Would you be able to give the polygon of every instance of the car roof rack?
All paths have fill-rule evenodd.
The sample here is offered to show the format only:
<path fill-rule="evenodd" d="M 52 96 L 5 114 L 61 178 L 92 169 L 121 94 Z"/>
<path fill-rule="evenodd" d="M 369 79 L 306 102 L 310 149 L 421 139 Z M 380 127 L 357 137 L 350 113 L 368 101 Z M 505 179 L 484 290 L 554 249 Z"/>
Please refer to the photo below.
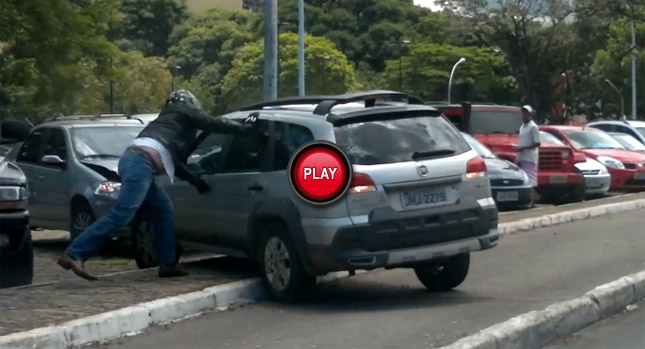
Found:
<path fill-rule="evenodd" d="M 247 106 L 239 110 L 246 111 L 260 109 L 267 107 L 293 105 L 318 104 L 312 114 L 321 115 L 326 115 L 330 113 L 331 109 L 337 105 L 363 101 L 365 102 L 365 107 L 372 107 L 376 105 L 376 99 L 387 99 L 400 98 L 407 99 L 408 104 L 424 104 L 422 100 L 418 98 L 401 92 L 382 90 L 368 91 L 331 96 L 327 95 L 295 97 L 285 98 L 256 104 Z"/>
<path fill-rule="evenodd" d="M 46 120 L 47 122 L 56 121 L 80 120 L 88 119 L 91 120 L 103 119 L 118 118 L 124 118 L 130 120 L 136 120 L 143 124 L 145 123 L 140 119 L 127 114 L 83 114 L 81 115 L 77 115 L 59 116 L 51 118 Z"/>

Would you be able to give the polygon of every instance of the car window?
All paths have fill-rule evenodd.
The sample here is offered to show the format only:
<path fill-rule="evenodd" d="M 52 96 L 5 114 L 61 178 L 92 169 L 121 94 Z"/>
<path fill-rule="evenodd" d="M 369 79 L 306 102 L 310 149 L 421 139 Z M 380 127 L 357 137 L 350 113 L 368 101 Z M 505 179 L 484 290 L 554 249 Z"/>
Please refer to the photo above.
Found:
<path fill-rule="evenodd" d="M 645 127 L 635 127 L 636 131 L 639 132 L 642 137 L 645 138 Z"/>
<path fill-rule="evenodd" d="M 59 156 L 63 160 L 67 160 L 67 148 L 64 131 L 57 129 L 51 129 L 47 142 L 43 151 L 43 156 L 48 155 L 55 155 Z"/>
<path fill-rule="evenodd" d="M 491 134 L 496 133 L 515 134 L 519 133 L 520 128 L 523 123 L 521 111 L 518 109 L 494 109 L 474 109 L 471 111 L 470 122 L 470 129 L 471 133 L 478 133 Z"/>
<path fill-rule="evenodd" d="M 282 170 L 286 169 L 293 153 L 301 146 L 315 139 L 311 131 L 305 126 L 282 122 L 275 122 L 275 149 L 274 170 Z"/>
<path fill-rule="evenodd" d="M 566 141 L 564 137 L 558 133 L 550 131 L 549 130 L 547 134 L 548 134 L 552 136 L 557 140 L 561 142 L 562 144 L 566 144 Z"/>
<path fill-rule="evenodd" d="M 436 116 L 415 116 L 415 117 L 353 123 L 335 128 L 336 143 L 345 151 L 352 163 L 362 165 L 370 165 L 412 161 L 419 156 L 426 158 L 449 155 L 457 155 L 470 150 L 468 143 L 462 138 L 459 132 L 445 118 Z"/>
<path fill-rule="evenodd" d="M 580 149 L 626 149 L 621 144 L 605 132 L 597 131 L 564 131 L 564 132 L 574 146 Z"/>
<path fill-rule="evenodd" d="M 540 136 L 541 142 L 557 144 L 558 145 L 566 145 L 563 141 L 554 135 L 553 134 L 541 131 Z"/>
<path fill-rule="evenodd" d="M 229 149 L 226 152 L 221 171 L 224 173 L 239 172 L 251 172 L 260 171 L 267 158 L 267 153 L 269 146 L 268 120 L 257 120 L 259 132 L 247 132 L 234 135 L 230 143 Z"/>
<path fill-rule="evenodd" d="M 223 160 L 222 162 L 224 151 L 228 148 L 234 136 L 230 134 L 210 133 L 204 137 L 191 154 L 187 160 L 188 167 L 193 171 L 202 174 L 213 174 L 218 172 L 222 166 Z"/>
<path fill-rule="evenodd" d="M 45 129 L 39 129 L 33 131 L 28 137 L 25 141 L 17 154 L 16 161 L 20 162 L 29 163 L 39 163 L 39 157 L 40 153 L 44 140 L 43 138 L 45 133 Z"/>
<path fill-rule="evenodd" d="M 640 151 L 645 150 L 645 145 L 641 143 L 636 139 L 632 136 L 628 134 L 616 133 L 617 134 L 612 134 L 613 137 L 627 149 L 636 151 Z"/>
<path fill-rule="evenodd" d="M 116 126 L 112 127 L 108 126 L 76 127 L 72 129 L 71 133 L 74 150 L 80 160 L 95 158 L 119 158 L 125 150 L 139 134 L 143 130 L 143 126 L 138 125 L 136 126 Z"/>
<path fill-rule="evenodd" d="M 611 124 L 598 124 L 596 125 L 591 126 L 593 127 L 607 132 L 611 132 L 616 130 L 615 125 Z M 621 130 L 620 132 L 622 132 Z"/>

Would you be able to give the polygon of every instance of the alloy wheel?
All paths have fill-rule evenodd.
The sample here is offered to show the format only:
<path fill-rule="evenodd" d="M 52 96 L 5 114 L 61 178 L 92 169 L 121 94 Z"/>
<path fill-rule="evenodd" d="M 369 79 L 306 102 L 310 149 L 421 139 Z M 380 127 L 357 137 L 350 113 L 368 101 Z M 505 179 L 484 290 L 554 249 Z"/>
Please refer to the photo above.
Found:
<path fill-rule="evenodd" d="M 268 280 L 274 289 L 279 290 L 285 289 L 289 284 L 291 273 L 291 259 L 286 244 L 279 238 L 274 236 L 269 239 L 266 244 L 264 254 L 265 273 Z"/>

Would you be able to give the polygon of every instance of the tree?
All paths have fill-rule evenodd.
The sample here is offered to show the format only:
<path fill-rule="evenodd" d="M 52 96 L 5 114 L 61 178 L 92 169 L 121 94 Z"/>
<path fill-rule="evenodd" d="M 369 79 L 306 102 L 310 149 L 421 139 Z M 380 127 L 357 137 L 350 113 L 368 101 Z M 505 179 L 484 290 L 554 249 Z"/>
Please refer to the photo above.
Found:
<path fill-rule="evenodd" d="M 125 42 L 121 42 L 123 48 L 135 49 L 141 51 L 147 56 L 165 56 L 170 45 L 169 40 L 170 35 L 175 27 L 181 24 L 188 16 L 187 11 L 186 0 L 122 0 L 120 10 L 123 15 L 123 20 L 113 33 L 114 39 L 128 40 Z"/>
<path fill-rule="evenodd" d="M 466 47 L 432 44 L 411 45 L 408 55 L 403 56 L 400 60 L 389 60 L 381 81 L 383 87 L 396 90 L 401 90 L 411 93 L 427 100 L 446 100 L 449 78 L 452 67 L 462 56 L 466 59 L 466 63 L 459 66 L 454 75 L 451 100 L 456 101 L 468 100 L 473 101 L 487 101 L 501 103 L 516 103 L 517 99 L 515 79 L 511 76 L 505 58 L 486 48 Z"/>
<path fill-rule="evenodd" d="M 305 61 L 306 73 L 306 91 L 308 95 L 329 94 L 337 94 L 361 88 L 356 81 L 354 70 L 343 53 L 336 49 L 331 42 L 324 38 L 306 35 L 305 39 L 306 51 Z M 263 41 L 259 40 L 248 44 L 240 49 L 233 62 L 233 67 L 224 78 L 222 87 L 224 99 L 232 109 L 248 103 L 258 102 L 263 99 L 262 87 L 264 56 Z M 278 95 L 282 97 L 297 95 L 298 91 L 297 85 L 298 77 L 297 67 L 298 35 L 291 33 L 279 35 L 279 70 Z"/>

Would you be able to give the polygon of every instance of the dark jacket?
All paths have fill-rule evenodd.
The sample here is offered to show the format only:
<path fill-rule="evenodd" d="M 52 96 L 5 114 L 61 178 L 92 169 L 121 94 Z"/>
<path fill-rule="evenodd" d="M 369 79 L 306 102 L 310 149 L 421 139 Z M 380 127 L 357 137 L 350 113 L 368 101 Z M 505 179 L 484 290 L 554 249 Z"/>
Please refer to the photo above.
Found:
<path fill-rule="evenodd" d="M 137 138 L 147 137 L 155 139 L 165 146 L 171 154 L 175 167 L 175 175 L 180 179 L 185 180 L 194 185 L 198 180 L 197 176 L 189 171 L 186 162 L 188 157 L 196 147 L 196 131 L 199 130 L 222 133 L 237 133 L 243 130 L 243 125 L 233 120 L 219 117 L 214 118 L 209 116 L 199 109 L 183 104 L 171 104 L 162 110 L 157 118 L 147 125 L 140 133 Z"/>

